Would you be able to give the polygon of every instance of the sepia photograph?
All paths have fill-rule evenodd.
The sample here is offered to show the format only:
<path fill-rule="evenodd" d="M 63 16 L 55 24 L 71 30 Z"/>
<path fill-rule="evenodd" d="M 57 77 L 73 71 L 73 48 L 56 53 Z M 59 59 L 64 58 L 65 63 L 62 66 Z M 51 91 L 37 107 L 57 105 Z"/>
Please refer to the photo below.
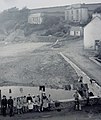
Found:
<path fill-rule="evenodd" d="M 101 120 L 101 0 L 0 0 L 0 120 Z"/>

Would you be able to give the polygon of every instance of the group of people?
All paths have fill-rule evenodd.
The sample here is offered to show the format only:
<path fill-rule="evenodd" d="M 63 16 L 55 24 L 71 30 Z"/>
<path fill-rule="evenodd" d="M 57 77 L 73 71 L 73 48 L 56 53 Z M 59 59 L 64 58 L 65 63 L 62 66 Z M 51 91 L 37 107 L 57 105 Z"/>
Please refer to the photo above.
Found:
<path fill-rule="evenodd" d="M 8 110 L 9 115 L 12 116 L 17 113 L 18 114 L 22 114 L 27 112 L 36 111 L 40 112 L 43 111 L 50 110 L 51 104 L 53 101 L 51 98 L 51 97 L 50 93 L 48 97 L 47 98 L 46 93 L 42 93 L 41 95 L 33 96 L 32 97 L 29 93 L 28 96 L 23 96 L 15 98 L 14 97 L 13 99 L 11 95 L 7 101 L 7 99 L 5 95 L 3 95 L 3 97 L 1 101 L 1 112 L 3 116 L 6 116 Z"/>
<path fill-rule="evenodd" d="M 1 101 L 1 111 L 3 116 L 6 116 L 6 112 L 8 111 L 9 115 L 12 116 L 17 113 L 18 114 L 20 114 L 33 111 L 38 111 L 38 112 L 50 110 L 51 108 L 51 103 L 53 103 L 53 101 L 50 94 L 49 95 L 48 97 L 45 92 L 41 92 L 41 94 L 36 96 L 35 95 L 31 96 L 29 93 L 28 96 L 23 96 L 15 98 L 11 98 L 13 97 L 11 95 L 7 101 L 7 99 L 5 95 L 3 95 L 3 97 Z M 81 84 L 78 84 L 77 89 L 73 96 L 75 100 L 75 109 L 77 110 L 81 110 L 80 97 L 79 99 L 80 95 L 84 100 L 86 97 L 87 104 L 88 106 L 89 102 L 89 97 L 93 95 L 93 92 L 92 95 L 90 91 L 89 93 L 89 89 L 87 85 L 83 83 L 83 78 L 84 77 L 80 76 L 78 82 L 79 83 Z"/>
<path fill-rule="evenodd" d="M 92 96 L 94 96 L 92 92 L 89 91 L 88 85 L 83 83 L 83 78 L 81 75 L 78 80 L 79 84 L 79 86 L 77 88 L 76 92 L 74 93 L 75 105 L 75 109 L 77 110 L 81 110 L 81 105 L 79 100 L 81 95 L 81 98 L 86 100 L 86 105 L 90 105 L 89 101 L 89 97 Z"/>

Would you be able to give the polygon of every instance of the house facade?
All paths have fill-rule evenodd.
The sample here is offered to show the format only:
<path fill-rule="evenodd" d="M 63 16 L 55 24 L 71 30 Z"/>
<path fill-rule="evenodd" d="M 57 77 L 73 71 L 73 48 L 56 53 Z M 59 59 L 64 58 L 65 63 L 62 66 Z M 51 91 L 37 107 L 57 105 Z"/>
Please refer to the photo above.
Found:
<path fill-rule="evenodd" d="M 28 23 L 31 24 L 41 24 L 43 22 L 43 18 L 44 14 L 42 13 L 32 13 L 34 14 L 30 14 L 28 18 Z"/>
<path fill-rule="evenodd" d="M 80 37 L 83 36 L 83 27 L 79 26 L 71 26 L 70 31 L 70 36 L 76 36 Z"/>
<path fill-rule="evenodd" d="M 96 49 L 96 45 L 98 41 L 99 42 L 101 39 L 101 16 L 97 14 L 95 15 L 93 15 L 93 17 L 90 23 L 87 24 L 84 28 L 84 48 L 87 49 Z"/>
<path fill-rule="evenodd" d="M 82 4 L 74 4 L 69 6 L 68 6 L 65 11 L 65 20 L 70 23 L 70 22 L 77 23 L 81 23 L 81 24 L 86 22 L 87 21 L 89 17 L 88 12 L 88 8 Z"/>

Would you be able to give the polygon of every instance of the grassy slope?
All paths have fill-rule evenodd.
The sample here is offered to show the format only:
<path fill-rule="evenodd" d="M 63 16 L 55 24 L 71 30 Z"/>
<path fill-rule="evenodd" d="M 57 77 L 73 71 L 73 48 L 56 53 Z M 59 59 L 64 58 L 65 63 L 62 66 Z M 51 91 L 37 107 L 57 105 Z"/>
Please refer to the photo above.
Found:
<path fill-rule="evenodd" d="M 3 59 L 4 61 L 4 63 L 2 64 L 0 64 L 0 78 L 1 82 L 4 81 L 8 81 L 24 83 L 31 83 L 33 80 L 33 84 L 37 85 L 42 84 L 44 84 L 48 86 L 54 87 L 58 87 L 59 85 L 63 85 L 72 83 L 77 80 L 77 76 L 73 68 L 61 58 L 60 57 L 57 53 L 57 51 L 55 51 L 47 47 L 45 48 L 41 48 L 23 56 L 15 57 L 8 57 Z M 5 62 L 6 61 L 8 62 Z"/>

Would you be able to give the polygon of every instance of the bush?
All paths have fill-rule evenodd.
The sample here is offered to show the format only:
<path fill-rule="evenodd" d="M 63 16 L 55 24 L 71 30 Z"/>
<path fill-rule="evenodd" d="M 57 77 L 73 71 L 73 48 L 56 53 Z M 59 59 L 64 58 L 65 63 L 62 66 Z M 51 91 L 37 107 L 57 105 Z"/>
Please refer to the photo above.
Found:
<path fill-rule="evenodd" d="M 94 13 L 101 13 L 101 6 L 97 8 L 94 10 Z"/>
<path fill-rule="evenodd" d="M 54 25 L 55 25 L 59 24 L 60 20 L 60 18 L 58 17 L 45 15 L 43 18 L 42 26 L 43 24 L 45 28 L 49 28 L 53 26 Z"/>
<path fill-rule="evenodd" d="M 54 36 L 59 37 L 63 37 L 64 35 L 64 33 L 62 32 L 55 32 L 57 33 L 53 34 Z"/>
<path fill-rule="evenodd" d="M 66 25 L 60 21 L 60 23 L 56 24 L 58 25 L 54 24 L 48 29 L 44 35 L 48 36 L 49 35 L 53 35 L 57 37 L 63 37 L 65 33 L 66 34 L 69 30 L 69 27 L 68 26 L 64 26 Z"/>

